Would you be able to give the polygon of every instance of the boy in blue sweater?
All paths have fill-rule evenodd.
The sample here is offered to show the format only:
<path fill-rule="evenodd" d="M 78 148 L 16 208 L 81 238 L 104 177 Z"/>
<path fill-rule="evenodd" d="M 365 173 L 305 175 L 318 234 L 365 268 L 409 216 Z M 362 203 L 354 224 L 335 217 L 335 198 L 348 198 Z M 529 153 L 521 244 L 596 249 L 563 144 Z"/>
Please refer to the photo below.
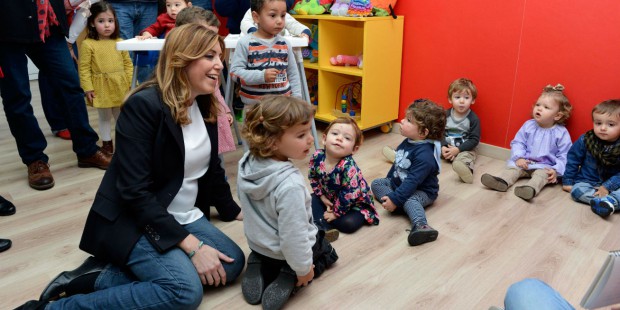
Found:
<path fill-rule="evenodd" d="M 568 153 L 567 164 L 562 181 L 564 190 L 570 192 L 573 199 L 579 202 L 590 204 L 593 212 L 604 218 L 619 210 L 620 192 L 620 99 L 603 101 L 592 109 L 593 129 L 584 134 L 573 144 Z"/>
<path fill-rule="evenodd" d="M 437 175 L 440 171 L 441 142 L 446 124 L 446 114 L 444 110 L 432 101 L 425 99 L 420 99 L 415 101 L 408 107 L 405 118 L 401 120 L 400 132 L 406 138 L 396 149 L 395 160 L 386 178 L 375 179 L 372 183 L 371 188 L 376 198 L 387 211 L 392 212 L 403 209 L 410 219 L 412 227 L 408 239 L 409 245 L 414 246 L 437 240 L 438 231 L 429 226 L 423 209 L 434 202 L 437 198 L 439 187 Z"/>

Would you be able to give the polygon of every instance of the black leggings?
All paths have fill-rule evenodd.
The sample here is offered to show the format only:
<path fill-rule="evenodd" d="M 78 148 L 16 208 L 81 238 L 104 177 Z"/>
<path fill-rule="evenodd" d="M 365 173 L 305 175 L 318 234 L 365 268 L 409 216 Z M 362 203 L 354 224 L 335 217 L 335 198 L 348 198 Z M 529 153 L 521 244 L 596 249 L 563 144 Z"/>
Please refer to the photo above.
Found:
<path fill-rule="evenodd" d="M 318 196 L 312 194 L 312 211 L 315 225 L 320 229 L 327 230 L 334 228 L 344 233 L 353 233 L 363 226 L 366 222 L 364 217 L 359 211 L 352 210 L 331 222 L 328 223 L 323 217 L 326 207 Z"/>

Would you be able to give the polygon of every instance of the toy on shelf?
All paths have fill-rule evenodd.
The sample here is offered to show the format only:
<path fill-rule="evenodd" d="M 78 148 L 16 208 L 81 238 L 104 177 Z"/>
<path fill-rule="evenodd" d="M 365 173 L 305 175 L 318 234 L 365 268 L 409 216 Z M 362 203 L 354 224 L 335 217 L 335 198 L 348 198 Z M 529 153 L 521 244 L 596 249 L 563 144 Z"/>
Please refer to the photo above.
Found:
<path fill-rule="evenodd" d="M 351 0 L 335 0 L 333 5 L 332 5 L 330 9 L 331 15 L 336 16 L 347 16 L 348 11 Z"/>
<path fill-rule="evenodd" d="M 310 63 L 314 63 L 318 62 L 318 27 L 316 24 L 312 24 L 309 28 L 311 32 L 311 34 L 309 44 L 307 47 L 302 48 L 302 57 L 305 59 L 309 59 Z"/>
<path fill-rule="evenodd" d="M 362 98 L 361 97 L 362 92 L 361 89 L 361 80 L 358 81 L 342 85 L 337 89 L 336 100 L 340 97 L 340 102 L 335 103 L 334 115 L 338 117 L 339 116 L 348 116 L 356 120 L 360 120 L 361 102 Z"/>
<path fill-rule="evenodd" d="M 309 93 L 310 101 L 313 105 L 317 106 L 318 104 L 318 75 L 316 70 L 306 70 L 307 85 Z"/>
<path fill-rule="evenodd" d="M 330 58 L 330 63 L 331 65 L 340 66 L 358 66 L 358 68 L 362 69 L 362 56 L 342 55 L 338 55 Z"/>
<path fill-rule="evenodd" d="M 394 12 L 394 8 L 397 2 L 397 0 L 370 0 L 370 1 L 372 5 L 372 12 L 374 16 L 387 16 L 391 15 L 394 19 L 398 18 Z"/>
<path fill-rule="evenodd" d="M 296 4 L 295 5 L 292 10 L 295 14 L 302 15 L 320 15 L 324 13 L 325 11 L 325 7 L 321 6 L 319 0 L 302 0 Z"/>
<path fill-rule="evenodd" d="M 347 15 L 349 16 L 358 17 L 371 16 L 372 14 L 372 6 L 370 2 L 370 0 L 351 0 L 348 10 Z"/>

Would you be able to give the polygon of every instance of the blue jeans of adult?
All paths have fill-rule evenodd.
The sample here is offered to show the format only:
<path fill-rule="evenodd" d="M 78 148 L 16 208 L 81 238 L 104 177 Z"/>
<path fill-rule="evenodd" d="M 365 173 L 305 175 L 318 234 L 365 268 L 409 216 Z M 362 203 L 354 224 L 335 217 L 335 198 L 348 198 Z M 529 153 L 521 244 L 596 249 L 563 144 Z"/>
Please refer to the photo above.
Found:
<path fill-rule="evenodd" d="M 506 310 L 527 310 L 531 309 L 544 310 L 574 310 L 574 308 L 555 290 L 541 280 L 529 278 L 515 283 L 509 287 L 505 297 L 504 304 Z"/>
<path fill-rule="evenodd" d="M 587 204 L 589 204 L 591 200 L 595 197 L 594 194 L 597 190 L 598 186 L 595 186 L 591 184 L 583 182 L 579 182 L 572 185 L 571 196 L 575 201 Z M 616 199 L 618 201 L 620 201 L 620 189 L 615 191 L 610 192 L 609 195 Z"/>
<path fill-rule="evenodd" d="M 424 191 L 416 190 L 401 207 L 408 216 L 412 225 L 412 228 L 428 224 L 425 214 L 424 208 L 433 203 L 433 201 Z M 382 202 L 381 198 L 388 195 L 396 189 L 392 187 L 391 181 L 386 178 L 372 180 L 371 188 L 376 200 Z M 397 210 L 401 208 L 397 206 Z"/>
<path fill-rule="evenodd" d="M 157 1 L 148 2 L 136 1 L 130 1 L 128 2 L 110 2 L 116 13 L 119 24 L 121 38 L 126 39 L 130 39 L 141 34 L 143 30 L 155 22 L 158 14 L 157 9 Z M 136 61 L 136 57 L 133 57 L 135 63 L 134 64 L 138 81 L 146 81 L 149 77 L 152 71 L 152 65 L 146 64 L 142 60 Z M 138 59 L 146 59 L 148 53 L 144 52 L 140 52 Z"/>
<path fill-rule="evenodd" d="M 104 269 L 97 278 L 95 285 L 95 293 L 75 295 L 49 304 L 46 309 L 195 309 L 200 305 L 203 295 L 203 286 L 193 264 L 186 253 L 178 247 L 162 253 L 158 252 L 144 236 L 139 239 L 132 251 L 124 268 L 109 264 Z M 238 245 L 205 218 L 205 217 L 184 226 L 188 231 L 209 246 L 234 259 L 232 263 L 223 263 L 228 285 L 239 276 L 245 265 L 245 255 Z"/>
<path fill-rule="evenodd" d="M 61 108 L 61 103 L 57 102 L 61 95 L 57 93 L 58 88 L 54 87 L 51 80 L 46 75 L 39 72 L 38 77 L 38 82 L 41 98 L 41 102 L 45 117 L 50 127 L 51 131 L 55 134 L 59 131 L 67 129 L 64 119 L 65 119 L 64 112 Z"/>
<path fill-rule="evenodd" d="M 213 11 L 212 5 L 212 1 L 210 0 L 194 0 L 190 2 L 192 2 L 192 6 L 197 6 L 203 8 L 203 9 Z"/>
<path fill-rule="evenodd" d="M 352 210 L 341 216 L 331 222 L 327 222 L 323 217 L 326 207 L 319 197 L 312 193 L 312 201 L 311 205 L 312 209 L 314 222 L 318 228 L 323 230 L 336 229 L 344 233 L 353 233 L 362 227 L 366 222 L 364 216 L 358 211 Z"/>
<path fill-rule="evenodd" d="M 13 43 L 3 42 L 0 46 L 0 66 L 4 72 L 5 77 L 0 80 L 0 96 L 2 97 L 5 114 L 12 134 L 16 141 L 18 152 L 24 164 L 28 165 L 37 160 L 48 162 L 48 156 L 44 153 L 47 143 L 45 138 L 34 115 L 31 103 L 31 95 L 27 65 L 27 55 L 42 73 L 55 81 L 55 85 L 59 90 L 61 107 L 65 112 L 65 122 L 72 135 L 73 151 L 80 157 L 90 157 L 98 150 L 97 144 L 98 136 L 90 126 L 83 94 L 76 69 L 69 53 L 65 39 L 57 27 L 52 27 L 50 36 L 46 38 L 45 43 Z"/>

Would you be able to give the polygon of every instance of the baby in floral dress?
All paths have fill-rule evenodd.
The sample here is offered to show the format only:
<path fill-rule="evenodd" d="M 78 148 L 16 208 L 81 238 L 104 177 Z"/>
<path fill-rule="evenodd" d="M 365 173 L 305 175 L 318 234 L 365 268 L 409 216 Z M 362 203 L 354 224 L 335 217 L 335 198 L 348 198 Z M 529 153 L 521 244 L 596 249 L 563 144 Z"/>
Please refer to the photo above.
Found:
<path fill-rule="evenodd" d="M 336 232 L 353 233 L 366 224 L 378 225 L 379 218 L 373 203 L 373 198 L 369 186 L 352 156 L 359 148 L 363 139 L 362 133 L 353 119 L 346 117 L 340 117 L 329 124 L 323 135 L 322 141 L 325 148 L 316 151 L 309 163 L 309 178 L 313 190 L 312 199 L 312 208 L 314 221 L 317 226 L 327 232 L 326 236 L 332 236 Z"/>

